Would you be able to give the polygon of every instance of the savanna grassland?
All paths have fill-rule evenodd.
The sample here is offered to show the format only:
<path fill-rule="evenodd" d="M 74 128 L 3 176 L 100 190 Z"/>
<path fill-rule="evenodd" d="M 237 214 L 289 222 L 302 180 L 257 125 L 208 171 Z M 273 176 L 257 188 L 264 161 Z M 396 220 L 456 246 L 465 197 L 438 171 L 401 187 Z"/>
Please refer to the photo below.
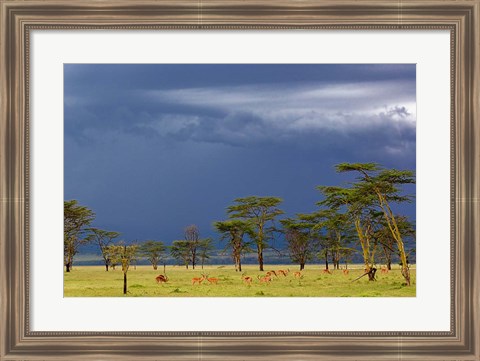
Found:
<path fill-rule="evenodd" d="M 363 265 L 353 265 L 349 268 L 349 272 L 346 276 L 342 270 L 331 270 L 332 274 L 322 273 L 325 265 L 307 265 L 300 278 L 293 277 L 298 268 L 291 265 L 265 265 L 264 272 L 258 271 L 258 265 L 250 265 L 242 266 L 244 272 L 236 272 L 233 266 L 219 266 L 211 265 L 193 270 L 178 266 L 166 266 L 167 283 L 157 284 L 155 277 L 163 273 L 163 266 L 155 270 L 150 266 L 131 266 L 127 274 L 128 278 L 128 291 L 126 296 L 135 297 L 416 297 L 416 268 L 411 266 L 411 286 L 405 286 L 405 281 L 398 266 L 386 273 L 377 272 L 376 281 L 368 281 L 367 275 L 352 283 L 352 281 L 363 274 Z M 104 266 L 76 266 L 69 272 L 64 272 L 64 297 L 123 297 L 123 274 L 121 267 L 106 272 Z M 285 269 L 291 271 L 286 275 L 273 276 L 270 283 L 261 283 L 258 278 L 264 276 L 267 271 Z M 202 278 L 202 273 L 218 280 L 217 284 L 209 283 L 206 279 L 200 284 L 192 284 L 192 278 Z M 252 278 L 252 283 L 248 284 L 242 280 L 242 274 Z"/>

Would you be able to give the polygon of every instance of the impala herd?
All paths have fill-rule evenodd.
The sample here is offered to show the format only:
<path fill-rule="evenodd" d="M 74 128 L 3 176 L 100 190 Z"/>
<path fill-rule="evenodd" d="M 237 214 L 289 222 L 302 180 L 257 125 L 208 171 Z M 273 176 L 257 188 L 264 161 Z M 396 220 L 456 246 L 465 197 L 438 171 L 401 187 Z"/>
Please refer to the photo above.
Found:
<path fill-rule="evenodd" d="M 278 279 L 280 276 L 285 277 L 289 276 L 290 270 L 288 269 L 282 269 L 278 270 L 274 270 L 268 271 L 263 275 L 257 275 L 258 282 L 261 284 L 267 284 L 271 283 L 274 279 Z M 207 280 L 207 283 L 217 285 L 219 282 L 219 278 L 214 277 L 210 277 L 207 275 L 201 274 L 201 277 L 195 277 L 191 279 L 192 285 L 200 285 L 203 281 Z M 240 279 L 247 285 L 251 285 L 254 280 L 255 279 L 243 273 Z M 155 279 L 158 284 L 167 283 L 168 281 L 168 276 L 160 274 Z M 293 277 L 297 279 L 302 279 L 305 275 L 300 271 L 293 272 Z M 332 275 L 333 273 L 330 269 L 325 269 L 320 272 L 323 274 L 328 274 Z M 386 266 L 381 266 L 381 273 L 388 273 L 389 271 Z M 342 272 L 345 276 L 349 275 L 349 269 L 344 268 Z"/>

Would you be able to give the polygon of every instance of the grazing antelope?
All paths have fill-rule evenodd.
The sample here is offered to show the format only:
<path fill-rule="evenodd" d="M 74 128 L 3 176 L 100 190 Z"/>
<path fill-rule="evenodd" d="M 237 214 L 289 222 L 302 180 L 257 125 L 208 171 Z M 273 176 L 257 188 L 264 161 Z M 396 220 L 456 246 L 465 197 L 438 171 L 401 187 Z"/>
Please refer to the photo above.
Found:
<path fill-rule="evenodd" d="M 381 273 L 385 273 L 385 274 L 389 272 L 388 268 L 386 267 L 388 266 L 381 266 Z"/>
<path fill-rule="evenodd" d="M 253 281 L 252 277 L 247 276 L 243 275 L 242 274 L 242 279 L 246 284 L 251 285 L 252 281 Z"/>
<path fill-rule="evenodd" d="M 329 269 L 325 269 L 321 272 L 324 273 L 332 274 L 332 273 Z"/>
<path fill-rule="evenodd" d="M 266 276 L 272 277 L 270 276 L 274 275 L 276 277 L 278 277 L 276 272 L 272 270 L 273 271 L 268 271 L 266 274 Z"/>
<path fill-rule="evenodd" d="M 280 274 L 281 274 L 286 277 L 289 272 L 289 269 L 285 270 L 278 270 L 277 273 Z"/>
<path fill-rule="evenodd" d="M 192 285 L 195 285 L 193 284 L 198 283 L 200 285 L 206 278 L 206 276 L 202 274 L 202 277 L 200 278 L 192 278 Z"/>
<path fill-rule="evenodd" d="M 344 275 L 348 275 L 349 274 L 349 270 L 347 269 L 345 269 L 342 271 Z"/>
<path fill-rule="evenodd" d="M 211 277 L 213 278 L 208 278 L 208 275 L 207 278 L 206 278 L 209 283 L 212 284 L 217 284 L 219 279 L 217 278 Z"/>
<path fill-rule="evenodd" d="M 297 278 L 302 278 L 303 276 L 301 272 L 299 271 L 297 271 L 293 273 L 294 277 Z"/>
<path fill-rule="evenodd" d="M 158 275 L 155 279 L 158 284 L 165 283 L 168 281 L 168 277 L 164 275 Z"/>
<path fill-rule="evenodd" d="M 260 283 L 265 283 L 269 284 L 271 281 L 271 277 L 267 276 L 265 276 L 261 277 L 257 275 L 258 280 L 259 278 Z"/>

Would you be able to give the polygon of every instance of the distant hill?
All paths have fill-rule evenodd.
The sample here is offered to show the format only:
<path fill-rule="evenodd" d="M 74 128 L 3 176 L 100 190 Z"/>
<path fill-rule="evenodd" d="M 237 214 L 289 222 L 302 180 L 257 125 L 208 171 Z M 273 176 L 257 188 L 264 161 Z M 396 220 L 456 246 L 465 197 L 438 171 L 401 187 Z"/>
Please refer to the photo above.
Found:
<path fill-rule="evenodd" d="M 74 259 L 74 264 L 79 265 L 102 265 L 103 263 L 100 251 L 97 245 L 94 244 L 82 245 L 79 252 Z M 287 249 L 282 249 L 278 252 L 271 249 L 264 250 L 264 258 L 266 264 L 287 264 L 291 263 Z M 228 252 L 223 252 L 223 249 L 218 249 L 213 251 L 208 263 L 209 264 L 225 265 L 233 263 L 232 259 Z M 257 257 L 256 253 L 251 253 L 246 255 L 242 260 L 243 264 L 257 264 Z M 363 263 L 360 247 L 356 246 L 358 252 L 355 253 L 349 263 Z M 415 242 L 412 240 L 405 240 L 405 248 L 409 250 L 415 247 Z M 178 261 L 169 256 L 168 256 L 165 263 L 168 265 L 178 264 Z M 416 264 L 416 256 L 413 251 L 409 256 L 409 263 Z M 141 265 L 150 263 L 146 260 L 140 259 L 137 264 Z M 317 258 L 311 262 L 317 264 L 324 261 Z M 398 257 L 394 257 L 394 263 L 398 263 Z M 380 250 L 377 250 L 378 254 L 382 254 Z"/>

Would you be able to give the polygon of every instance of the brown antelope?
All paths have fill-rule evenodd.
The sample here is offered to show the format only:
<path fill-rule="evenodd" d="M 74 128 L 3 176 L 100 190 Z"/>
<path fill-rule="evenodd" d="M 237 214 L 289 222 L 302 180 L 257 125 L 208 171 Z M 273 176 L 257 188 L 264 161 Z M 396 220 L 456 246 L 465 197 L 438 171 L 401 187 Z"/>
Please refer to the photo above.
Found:
<path fill-rule="evenodd" d="M 332 273 L 329 269 L 325 269 L 321 272 L 324 273 L 332 274 Z"/>
<path fill-rule="evenodd" d="M 273 275 L 276 277 L 278 277 L 276 272 L 272 270 L 273 271 L 268 271 L 266 274 L 266 276 L 271 277 Z"/>
<path fill-rule="evenodd" d="M 260 283 L 265 283 L 269 284 L 271 281 L 271 277 L 267 276 L 262 276 L 264 277 L 257 276 L 258 280 L 259 278 Z"/>
<path fill-rule="evenodd" d="M 207 278 L 206 278 L 209 283 L 212 284 L 217 284 L 219 279 L 214 277 L 208 278 L 208 275 Z"/>
<path fill-rule="evenodd" d="M 193 284 L 198 283 L 200 285 L 206 278 L 206 276 L 202 274 L 202 277 L 198 278 L 192 278 L 192 285 L 195 285 Z"/>
<path fill-rule="evenodd" d="M 277 273 L 280 274 L 281 274 L 286 277 L 289 272 L 289 269 L 285 270 L 278 270 Z"/>
<path fill-rule="evenodd" d="M 165 283 L 168 281 L 168 277 L 164 275 L 158 275 L 155 279 L 158 284 Z"/>
<path fill-rule="evenodd" d="M 303 276 L 301 272 L 299 271 L 297 271 L 293 273 L 294 277 L 297 278 L 302 278 Z"/>
<path fill-rule="evenodd" d="M 342 271 L 344 275 L 348 275 L 349 274 L 349 270 L 347 269 L 345 269 Z"/>
<path fill-rule="evenodd" d="M 252 277 L 247 276 L 243 275 L 242 274 L 242 279 L 246 284 L 251 285 L 252 281 L 253 281 Z"/>
<path fill-rule="evenodd" d="M 385 273 L 385 274 L 389 272 L 388 268 L 386 267 L 388 266 L 381 266 L 381 273 Z"/>

